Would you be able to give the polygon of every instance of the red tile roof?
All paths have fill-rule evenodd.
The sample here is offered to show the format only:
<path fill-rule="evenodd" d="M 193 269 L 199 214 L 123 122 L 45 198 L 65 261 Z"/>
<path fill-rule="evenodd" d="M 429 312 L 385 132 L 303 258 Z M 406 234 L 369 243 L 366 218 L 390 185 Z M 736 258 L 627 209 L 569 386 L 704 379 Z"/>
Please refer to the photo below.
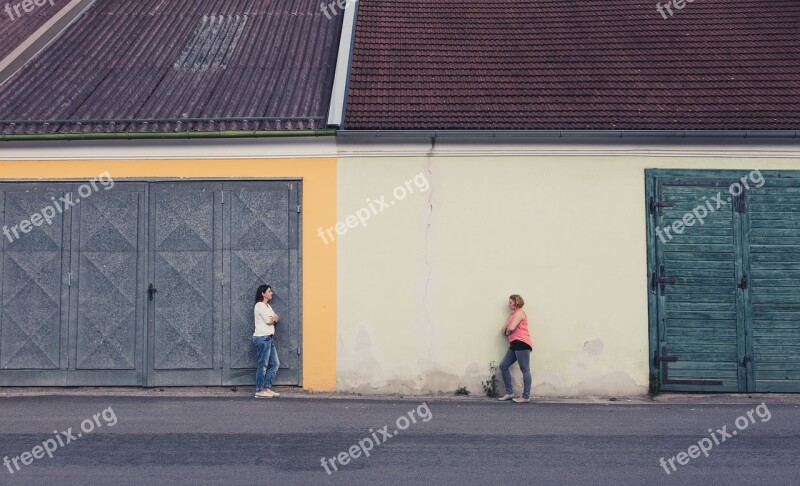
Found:
<path fill-rule="evenodd" d="M 341 15 L 328 20 L 320 10 L 319 0 L 147 0 L 127 1 L 99 0 L 70 29 L 0 88 L 0 132 L 5 134 L 99 132 L 140 132 L 325 129 L 341 29 Z"/>
<path fill-rule="evenodd" d="M 671 17 L 661 3 L 665 18 L 656 10 L 656 0 L 569 1 L 565 0 L 494 1 L 480 0 L 360 0 L 344 128 L 359 129 L 702 130 L 800 130 L 800 0 L 695 0 L 678 9 L 670 3 Z"/>

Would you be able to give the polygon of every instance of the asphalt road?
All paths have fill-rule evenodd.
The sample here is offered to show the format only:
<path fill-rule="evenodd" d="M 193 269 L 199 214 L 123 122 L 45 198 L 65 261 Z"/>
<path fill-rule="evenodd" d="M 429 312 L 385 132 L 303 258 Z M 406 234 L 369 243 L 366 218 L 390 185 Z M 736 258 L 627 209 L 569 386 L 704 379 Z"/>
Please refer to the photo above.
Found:
<path fill-rule="evenodd" d="M 797 484 L 800 476 L 800 408 L 795 403 L 769 403 L 757 410 L 760 400 L 736 404 L 610 403 L 597 404 L 551 403 L 522 405 L 481 400 L 376 400 L 301 398 L 256 399 L 240 395 L 227 398 L 62 396 L 0 397 L 0 457 L 8 456 L 8 463 L 0 468 L 0 484 L 152 484 L 233 485 L 244 484 L 307 485 L 328 484 L 503 484 L 566 485 L 738 484 L 779 485 Z M 329 459 L 324 467 L 320 459 L 337 457 L 334 468 Z M 353 457 L 344 453 L 353 447 Z"/>

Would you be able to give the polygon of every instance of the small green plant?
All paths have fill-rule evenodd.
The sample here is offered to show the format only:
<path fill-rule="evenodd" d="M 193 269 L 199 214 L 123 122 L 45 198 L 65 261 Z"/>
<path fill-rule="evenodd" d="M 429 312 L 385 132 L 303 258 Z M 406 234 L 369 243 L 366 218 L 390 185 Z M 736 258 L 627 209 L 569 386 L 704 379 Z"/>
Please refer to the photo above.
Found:
<path fill-rule="evenodd" d="M 498 397 L 499 393 L 498 387 L 497 368 L 494 361 L 489 362 L 489 369 L 490 375 L 488 380 L 481 382 L 484 391 L 487 397 L 492 398 Z"/>
<path fill-rule="evenodd" d="M 469 390 L 467 390 L 466 386 L 462 386 L 458 388 L 457 388 L 455 392 L 455 395 L 462 396 L 467 396 L 470 394 Z"/>

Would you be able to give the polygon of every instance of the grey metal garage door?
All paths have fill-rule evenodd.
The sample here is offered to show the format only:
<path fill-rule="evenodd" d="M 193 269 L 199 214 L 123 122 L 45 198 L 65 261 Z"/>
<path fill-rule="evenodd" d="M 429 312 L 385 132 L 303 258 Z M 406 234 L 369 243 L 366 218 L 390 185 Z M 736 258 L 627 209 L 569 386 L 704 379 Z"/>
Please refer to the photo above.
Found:
<path fill-rule="evenodd" d="M 249 337 L 252 333 L 252 301 L 257 284 L 269 282 L 276 291 L 273 306 L 283 317 L 276 339 L 282 364 L 277 383 L 301 385 L 301 346 L 299 216 L 299 181 L 247 182 L 213 182 L 115 183 L 113 190 L 95 192 L 54 217 L 51 222 L 4 238 L 0 250 L 0 385 L 204 385 L 253 384 L 256 357 Z M 0 215 L 9 229 L 65 197 L 75 200 L 80 183 L 0 184 Z"/>
<path fill-rule="evenodd" d="M 691 391 L 800 391 L 800 203 L 796 203 L 800 190 L 800 174 L 762 171 L 685 171 L 647 170 L 648 224 L 648 262 L 650 294 L 651 380 L 664 390 Z"/>

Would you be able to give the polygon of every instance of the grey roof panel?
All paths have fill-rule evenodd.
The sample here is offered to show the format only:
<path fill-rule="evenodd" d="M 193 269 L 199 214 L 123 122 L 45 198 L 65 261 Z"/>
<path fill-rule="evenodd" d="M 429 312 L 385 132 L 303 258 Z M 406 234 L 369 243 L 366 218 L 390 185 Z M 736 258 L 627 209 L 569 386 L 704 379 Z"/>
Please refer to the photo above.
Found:
<path fill-rule="evenodd" d="M 0 89 L 0 131 L 7 134 L 48 133 L 320 129 L 325 127 L 341 27 L 341 17 L 328 19 L 321 13 L 318 0 L 159 0 L 125 1 L 99 0 L 65 34 Z M 207 27 L 212 18 L 219 30 Z"/>

